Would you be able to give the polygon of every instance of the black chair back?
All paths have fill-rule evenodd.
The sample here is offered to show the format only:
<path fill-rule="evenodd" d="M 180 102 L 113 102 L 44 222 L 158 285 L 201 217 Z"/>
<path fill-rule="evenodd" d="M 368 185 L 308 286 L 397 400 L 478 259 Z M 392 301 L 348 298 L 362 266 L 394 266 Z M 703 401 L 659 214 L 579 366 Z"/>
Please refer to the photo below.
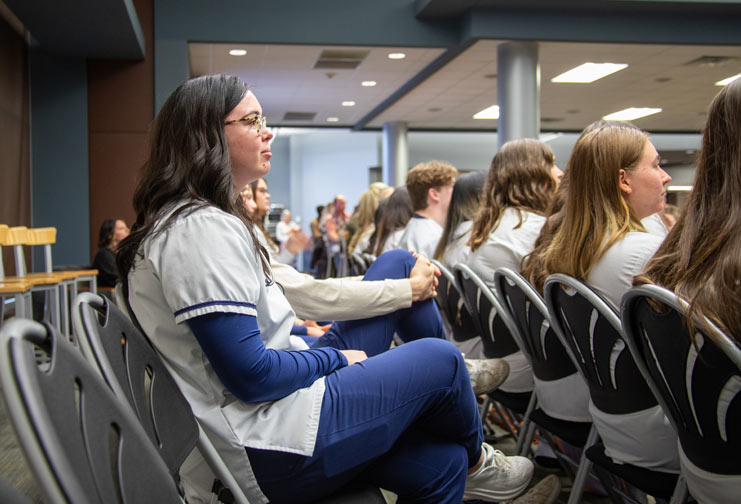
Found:
<path fill-rule="evenodd" d="M 437 290 L 436 302 L 441 313 L 448 321 L 453 333 L 452 336 L 455 341 L 462 342 L 473 338 L 479 335 L 471 315 L 466 305 L 465 305 L 461 291 L 452 272 L 443 264 L 435 260 L 430 260 L 441 270 L 441 275 L 438 280 L 439 282 Z"/>
<path fill-rule="evenodd" d="M 686 321 L 686 303 L 668 290 L 652 285 L 645 285 L 631 290 L 623 297 L 621 315 L 627 343 L 639 367 L 658 399 L 665 413 L 677 431 L 683 451 L 692 463 L 706 471 L 718 474 L 741 474 L 738 458 L 741 448 L 741 347 L 710 321 L 696 316 L 692 323 L 696 330 L 693 343 Z"/>
<path fill-rule="evenodd" d="M 365 258 L 357 252 L 354 252 L 349 255 L 348 264 L 349 262 L 349 272 L 350 276 L 359 276 L 365 274 L 369 266 L 366 262 Z"/>
<path fill-rule="evenodd" d="M 156 352 L 147 339 L 118 307 L 103 297 L 89 293 L 82 293 L 74 300 L 73 319 L 83 352 L 97 364 L 104 378 L 117 396 L 131 405 L 145 430 L 165 461 L 171 473 L 175 478 L 181 465 L 198 441 L 198 426 L 188 403 Z"/>
<path fill-rule="evenodd" d="M 518 329 L 522 344 L 522 349 L 531 364 L 534 374 L 540 381 L 553 381 L 575 374 L 577 370 L 563 345 L 551 327 L 549 315 L 545 303 L 540 295 L 522 275 L 508 268 L 498 268 L 495 273 L 495 290 L 505 310 L 508 310 Z"/>
<path fill-rule="evenodd" d="M 599 410 L 609 414 L 628 414 L 656 406 L 657 402 L 625 344 L 618 315 L 604 299 L 588 285 L 568 275 L 554 274 L 547 279 L 544 289 L 546 303 L 554 329 L 569 352 L 588 384 L 592 401 Z"/>
<path fill-rule="evenodd" d="M 49 325 L 26 320 L 12 320 L 4 326 L 0 340 L 0 376 L 7 410 L 29 464 L 48 502 L 57 503 L 97 503 L 182 502 L 177 487 L 168 470 L 130 408 L 116 397 L 97 372 L 74 346 Z"/>
<path fill-rule="evenodd" d="M 470 312 L 477 331 L 481 336 L 485 355 L 489 358 L 500 358 L 513 354 L 520 350 L 519 342 L 514 338 L 519 338 L 516 325 L 505 310 L 490 288 L 465 264 L 459 264 L 454 267 L 456 274 L 456 279 L 464 294 L 465 303 Z"/>

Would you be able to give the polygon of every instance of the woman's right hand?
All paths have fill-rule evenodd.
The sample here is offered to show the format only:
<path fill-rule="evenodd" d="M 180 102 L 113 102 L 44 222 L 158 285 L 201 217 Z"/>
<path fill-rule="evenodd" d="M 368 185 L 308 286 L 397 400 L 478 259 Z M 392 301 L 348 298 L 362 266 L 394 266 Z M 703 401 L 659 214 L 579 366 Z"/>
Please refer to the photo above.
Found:
<path fill-rule="evenodd" d="M 299 230 L 290 233 L 288 238 L 283 244 L 284 248 L 288 250 L 292 254 L 296 254 L 305 250 L 309 247 L 311 243 L 311 239 L 309 235 Z"/>
<path fill-rule="evenodd" d="M 428 299 L 437 295 L 436 288 L 438 284 L 437 276 L 440 276 L 440 271 L 423 255 L 412 252 L 416 258 L 416 262 L 410 274 L 409 278 L 412 288 L 412 301 L 419 301 Z"/>
<path fill-rule="evenodd" d="M 348 363 L 348 366 L 356 363 L 361 362 L 367 359 L 367 355 L 364 351 L 354 350 L 339 350 L 345 357 Z"/>

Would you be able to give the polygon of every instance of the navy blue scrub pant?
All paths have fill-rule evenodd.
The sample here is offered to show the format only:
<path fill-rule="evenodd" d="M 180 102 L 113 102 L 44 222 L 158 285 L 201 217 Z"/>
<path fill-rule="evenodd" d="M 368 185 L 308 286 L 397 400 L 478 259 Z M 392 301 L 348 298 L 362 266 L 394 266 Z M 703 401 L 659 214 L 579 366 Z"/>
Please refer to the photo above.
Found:
<path fill-rule="evenodd" d="M 480 456 L 483 433 L 479 414 L 467 371 L 460 352 L 444 339 L 440 316 L 434 301 L 430 299 L 390 314 L 363 320 L 338 322 L 313 346 L 330 346 L 342 349 L 364 350 L 369 356 L 368 360 L 337 370 L 327 376 L 316 443 L 312 457 L 274 451 L 246 448 L 259 485 L 271 502 L 308 502 L 330 494 L 352 481 L 368 482 L 394 492 L 399 496 L 398 503 L 461 503 L 468 468 L 476 464 Z M 408 277 L 416 260 L 407 251 L 395 250 L 379 256 L 363 278 L 367 280 Z M 388 351 L 395 331 L 407 343 Z M 287 422 L 301 423 L 302 419 L 285 418 Z"/>

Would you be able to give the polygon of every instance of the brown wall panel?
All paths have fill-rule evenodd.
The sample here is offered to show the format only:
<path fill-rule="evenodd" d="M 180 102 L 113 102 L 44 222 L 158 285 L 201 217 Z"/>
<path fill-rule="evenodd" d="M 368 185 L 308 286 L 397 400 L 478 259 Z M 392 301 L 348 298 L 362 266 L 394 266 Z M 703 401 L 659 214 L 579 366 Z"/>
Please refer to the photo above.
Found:
<path fill-rule="evenodd" d="M 98 234 L 101 223 L 107 218 L 116 217 L 125 218 L 130 226 L 135 216 L 132 207 L 132 199 L 138 174 L 146 157 L 148 133 L 153 117 L 154 104 L 153 27 L 153 0 L 134 0 L 134 4 L 146 41 L 146 57 L 144 61 L 89 60 L 87 68 L 88 78 L 88 108 L 90 191 L 90 253 L 91 261 L 97 251 Z"/>
<path fill-rule="evenodd" d="M 27 48 L 23 37 L 0 16 L 0 223 L 11 226 L 30 225 L 30 190 L 29 123 L 27 57 Z M 12 248 L 7 247 L 1 252 L 5 273 L 9 275 L 15 273 Z M 26 262 L 31 257 L 27 253 Z"/>
<path fill-rule="evenodd" d="M 97 250 L 98 231 L 103 220 L 113 217 L 125 219 L 130 226 L 135 217 L 132 205 L 132 197 L 140 169 L 146 159 L 147 151 L 147 132 L 121 133 L 98 132 L 89 134 L 89 164 L 96 169 L 90 172 L 90 208 L 95 210 L 94 214 L 91 210 L 91 259 Z"/>

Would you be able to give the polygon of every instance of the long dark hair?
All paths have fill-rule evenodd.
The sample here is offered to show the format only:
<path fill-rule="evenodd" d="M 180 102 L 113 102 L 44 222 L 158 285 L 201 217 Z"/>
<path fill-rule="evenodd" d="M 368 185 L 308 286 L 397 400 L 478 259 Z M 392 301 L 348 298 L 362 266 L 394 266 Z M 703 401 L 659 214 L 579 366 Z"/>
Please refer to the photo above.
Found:
<path fill-rule="evenodd" d="M 395 189 L 391 196 L 387 199 L 383 209 L 380 221 L 377 227 L 376 241 L 374 245 L 374 250 L 376 257 L 382 253 L 385 242 L 391 233 L 405 226 L 413 214 L 412 202 L 406 187 L 403 186 Z"/>
<path fill-rule="evenodd" d="M 466 221 L 473 221 L 480 207 L 484 183 L 487 176 L 485 172 L 473 172 L 462 175 L 456 180 L 447 214 L 445 228 L 436 248 L 433 257 L 442 262 L 447 246 L 461 237 L 455 235 L 459 225 Z"/>
<path fill-rule="evenodd" d="M 118 245 L 117 264 L 123 280 L 133 268 L 143 240 L 164 231 L 181 215 L 186 215 L 202 207 L 213 206 L 238 217 L 244 222 L 256 247 L 268 282 L 272 281 L 267 253 L 256 238 L 252 222 L 245 209 L 239 192 L 234 186 L 231 170 L 231 160 L 223 124 L 226 117 L 240 102 L 249 90 L 247 85 L 236 77 L 224 75 L 208 75 L 185 81 L 170 95 L 157 116 L 150 138 L 150 152 L 134 194 L 133 204 L 137 215 L 129 236 Z M 173 212 L 163 224 L 157 226 L 159 220 L 174 208 Z"/>
<path fill-rule="evenodd" d="M 688 313 L 708 316 L 730 334 L 737 342 L 741 342 L 741 311 L 738 306 L 741 287 L 738 280 L 741 276 L 741 79 L 732 82 L 720 91 L 711 103 L 703 133 L 702 148 L 698 161 L 693 190 L 677 221 L 656 253 L 648 263 L 644 272 L 635 279 L 635 284 L 654 283 L 670 289 L 689 302 Z"/>
<path fill-rule="evenodd" d="M 116 222 L 120 219 L 115 218 L 111 218 L 103 221 L 100 228 L 99 233 L 98 246 L 100 249 L 109 247 L 112 241 L 114 233 Z"/>

